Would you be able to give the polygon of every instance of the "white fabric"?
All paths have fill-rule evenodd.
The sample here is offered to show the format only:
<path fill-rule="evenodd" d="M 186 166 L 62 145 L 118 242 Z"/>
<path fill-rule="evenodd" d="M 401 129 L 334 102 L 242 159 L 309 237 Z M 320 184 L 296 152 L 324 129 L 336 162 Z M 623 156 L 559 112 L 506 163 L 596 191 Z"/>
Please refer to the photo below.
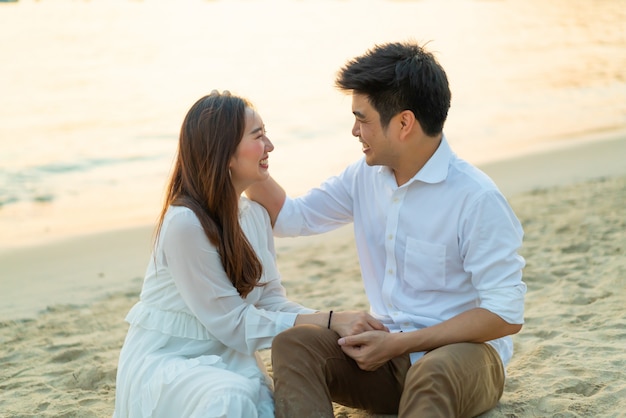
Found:
<path fill-rule="evenodd" d="M 525 285 L 522 281 L 522 269 L 525 263 L 518 251 L 522 244 L 523 233 L 521 225 L 506 200 L 491 180 L 479 170 L 456 156 L 451 150 L 444 136 L 438 149 L 423 168 L 407 183 L 399 187 L 391 170 L 382 166 L 369 166 L 361 159 L 304 196 L 286 201 L 275 224 L 274 233 L 278 236 L 294 236 L 321 233 L 353 221 L 362 275 L 372 314 L 382 320 L 393 331 L 410 331 L 434 325 L 475 307 L 482 307 L 500 316 L 509 323 L 523 324 Z M 505 366 L 511 358 L 513 347 L 511 337 L 506 337 L 490 342 L 499 353 Z M 424 353 L 412 353 L 411 360 L 416 361 Z"/>
<path fill-rule="evenodd" d="M 269 348 L 275 335 L 293 325 L 298 313 L 315 312 L 287 300 L 275 262 L 275 252 L 269 216 L 261 206 L 242 197 L 239 205 L 240 225 L 263 264 L 262 287 L 257 287 L 243 300 L 224 272 L 216 247 L 209 242 L 195 214 L 186 207 L 170 207 L 165 217 L 157 244 L 149 262 L 139 302 L 131 309 L 125 319 L 131 324 L 119 358 L 114 417 L 273 417 L 271 382 L 256 354 L 257 350 Z"/>

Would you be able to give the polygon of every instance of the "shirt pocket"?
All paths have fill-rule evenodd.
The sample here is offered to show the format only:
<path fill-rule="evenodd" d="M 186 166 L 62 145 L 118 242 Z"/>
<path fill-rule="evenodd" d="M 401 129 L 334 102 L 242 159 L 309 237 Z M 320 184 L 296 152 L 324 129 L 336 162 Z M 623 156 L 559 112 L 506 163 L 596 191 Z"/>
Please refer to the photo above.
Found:
<path fill-rule="evenodd" d="M 445 271 L 446 249 L 445 245 L 422 241 L 407 237 L 404 267 L 404 279 L 405 285 L 415 290 L 424 291 L 442 290 L 446 286 Z"/>

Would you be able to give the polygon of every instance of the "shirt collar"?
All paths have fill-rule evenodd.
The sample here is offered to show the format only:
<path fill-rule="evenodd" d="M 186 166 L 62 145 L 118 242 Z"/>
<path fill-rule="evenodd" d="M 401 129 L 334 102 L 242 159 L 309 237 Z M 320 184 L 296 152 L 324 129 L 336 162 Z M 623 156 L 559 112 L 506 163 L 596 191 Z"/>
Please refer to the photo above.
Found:
<path fill-rule="evenodd" d="M 418 173 L 417 172 L 413 179 L 428 183 L 439 183 L 446 179 L 449 167 L 449 163 L 453 155 L 453 153 L 444 134 L 442 134 L 442 139 L 439 146 L 435 152 Z"/>
<path fill-rule="evenodd" d="M 440 144 L 435 152 L 422 168 L 403 186 L 410 184 L 415 181 L 419 181 L 433 184 L 441 182 L 446 179 L 448 173 L 449 163 L 454 154 L 450 147 L 444 134 L 442 134 L 442 138 Z M 382 173 L 388 173 L 393 177 L 392 171 L 389 167 L 381 166 L 379 170 Z"/>

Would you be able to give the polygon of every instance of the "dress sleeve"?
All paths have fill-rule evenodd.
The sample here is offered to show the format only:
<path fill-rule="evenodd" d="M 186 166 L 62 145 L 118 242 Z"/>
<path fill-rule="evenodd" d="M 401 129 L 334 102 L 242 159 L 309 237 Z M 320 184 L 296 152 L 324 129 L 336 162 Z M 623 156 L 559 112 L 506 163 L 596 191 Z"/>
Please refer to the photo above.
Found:
<path fill-rule="evenodd" d="M 255 210 L 256 225 L 258 230 L 259 239 L 258 246 L 267 251 L 267 256 L 264 260 L 264 267 L 266 280 L 266 284 L 262 287 L 262 295 L 257 303 L 257 307 L 272 311 L 294 312 L 301 313 L 312 313 L 317 311 L 312 309 L 306 308 L 299 304 L 289 300 L 287 297 L 286 291 L 281 282 L 279 273 L 276 264 L 276 253 L 272 228 L 269 216 L 263 207 L 255 203 L 251 203 Z"/>
<path fill-rule="evenodd" d="M 509 323 L 522 325 L 524 313 L 524 298 L 526 291 L 526 286 L 522 279 L 522 270 L 526 261 L 517 253 L 522 246 L 523 233 L 522 226 L 504 197 L 498 191 L 489 191 L 478 197 L 469 210 L 461 228 L 461 252 L 464 259 L 464 269 L 471 274 L 473 286 L 477 289 L 480 300 L 479 306 L 496 314 Z"/>
<path fill-rule="evenodd" d="M 241 297 L 226 275 L 216 248 L 210 243 L 203 230 L 198 219 L 192 211 L 184 211 L 174 216 L 163 233 L 161 240 L 164 261 L 173 278 L 179 293 L 190 310 L 207 329 L 214 336 L 227 346 L 246 354 L 251 354 L 260 349 L 271 347 L 272 338 L 280 332 L 292 326 L 298 313 L 295 308 L 290 312 L 272 311 L 258 308 Z M 275 284 L 267 285 L 268 289 L 262 289 L 271 296 L 281 291 Z M 276 302 L 268 305 L 276 307 Z"/>

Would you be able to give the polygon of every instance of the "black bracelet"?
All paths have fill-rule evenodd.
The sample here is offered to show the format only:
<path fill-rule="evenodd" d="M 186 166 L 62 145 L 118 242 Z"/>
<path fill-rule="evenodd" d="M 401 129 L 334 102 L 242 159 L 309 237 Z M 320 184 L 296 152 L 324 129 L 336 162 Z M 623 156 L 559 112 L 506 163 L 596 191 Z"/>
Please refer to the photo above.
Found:
<path fill-rule="evenodd" d="M 329 313 L 329 316 L 327 328 L 330 329 L 331 321 L 333 313 L 333 311 L 332 309 Z"/>

